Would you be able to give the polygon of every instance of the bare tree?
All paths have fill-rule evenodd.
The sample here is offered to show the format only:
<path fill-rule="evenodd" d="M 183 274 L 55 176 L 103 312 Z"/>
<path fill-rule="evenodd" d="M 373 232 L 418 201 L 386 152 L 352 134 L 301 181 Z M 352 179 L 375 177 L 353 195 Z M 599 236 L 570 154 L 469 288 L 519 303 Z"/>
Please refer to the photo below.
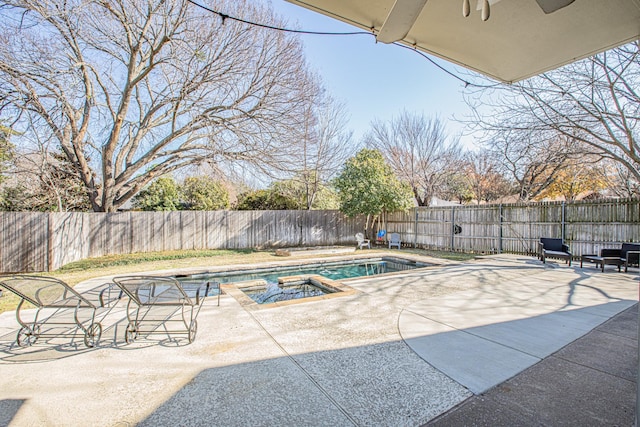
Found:
<path fill-rule="evenodd" d="M 505 196 L 512 194 L 513 186 L 500 172 L 501 168 L 498 160 L 487 151 L 479 152 L 468 152 L 465 157 L 465 165 L 463 168 L 468 185 L 473 196 L 477 203 L 484 202 L 490 202 Z"/>
<path fill-rule="evenodd" d="M 626 198 L 633 197 L 640 197 L 640 182 L 623 164 L 616 162 L 610 161 L 603 164 L 603 174 L 605 177 L 607 183 L 607 187 L 617 196 Z"/>
<path fill-rule="evenodd" d="M 438 118 L 427 118 L 423 115 L 412 114 L 404 111 L 396 118 L 392 119 L 389 125 L 378 120 L 373 121 L 371 131 L 365 135 L 364 140 L 366 146 L 380 150 L 399 178 L 409 183 L 419 206 L 428 206 L 432 198 L 442 190 L 449 178 L 461 164 L 461 151 L 458 139 L 449 139 L 442 121 Z"/>
<path fill-rule="evenodd" d="M 495 159 L 496 164 L 500 165 L 499 172 L 515 182 L 519 200 L 524 201 L 530 201 L 537 197 L 555 181 L 560 172 L 570 164 L 570 159 L 576 152 L 575 141 L 562 135 L 558 136 L 554 139 L 539 139 L 535 132 L 527 130 L 505 130 L 486 143 L 487 153 Z"/>
<path fill-rule="evenodd" d="M 352 133 L 347 127 L 348 118 L 345 105 L 331 98 L 317 83 L 318 87 L 315 93 L 315 101 L 309 104 L 303 117 L 304 122 L 300 132 L 296 134 L 298 138 L 299 152 L 295 158 L 297 165 L 293 169 L 295 174 L 293 178 L 299 184 L 303 191 L 303 196 L 307 209 L 311 209 L 317 196 L 322 189 L 342 168 L 347 159 L 355 153 L 354 147 L 351 143 Z"/>
<path fill-rule="evenodd" d="M 282 32 L 264 29 L 209 14 L 184 0 L 4 0 L 0 13 L 0 113 L 12 119 L 11 127 L 22 133 L 21 142 L 38 139 L 54 141 L 78 172 L 95 211 L 115 211 L 154 178 L 206 160 L 211 163 L 245 162 L 263 170 L 289 167 L 291 130 L 297 128 L 308 99 L 304 92 L 305 65 L 298 39 Z M 257 21 L 277 23 L 270 8 L 245 0 L 209 2 L 221 11 Z"/>
<path fill-rule="evenodd" d="M 612 160 L 624 166 L 636 181 L 640 181 L 640 144 L 639 140 L 640 116 L 640 57 L 639 46 L 633 43 L 601 54 L 511 86 L 495 85 L 472 92 L 468 98 L 470 105 L 475 108 L 476 115 L 470 123 L 487 132 L 495 138 L 504 140 L 512 132 L 536 134 L 535 138 L 520 143 L 522 148 L 529 143 L 541 145 L 560 137 L 581 144 L 579 151 L 587 158 L 594 156 Z M 535 150 L 544 157 L 552 154 L 541 147 Z"/>

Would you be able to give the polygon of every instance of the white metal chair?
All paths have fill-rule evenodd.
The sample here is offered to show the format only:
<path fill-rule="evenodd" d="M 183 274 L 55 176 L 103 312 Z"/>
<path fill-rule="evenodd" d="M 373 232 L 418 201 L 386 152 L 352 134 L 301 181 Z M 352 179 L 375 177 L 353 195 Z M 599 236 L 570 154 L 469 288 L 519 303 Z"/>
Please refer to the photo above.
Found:
<path fill-rule="evenodd" d="M 363 233 L 358 233 L 355 235 L 357 242 L 359 250 L 360 249 L 367 247 L 367 248 L 371 249 L 370 239 L 365 239 L 365 238 Z"/>

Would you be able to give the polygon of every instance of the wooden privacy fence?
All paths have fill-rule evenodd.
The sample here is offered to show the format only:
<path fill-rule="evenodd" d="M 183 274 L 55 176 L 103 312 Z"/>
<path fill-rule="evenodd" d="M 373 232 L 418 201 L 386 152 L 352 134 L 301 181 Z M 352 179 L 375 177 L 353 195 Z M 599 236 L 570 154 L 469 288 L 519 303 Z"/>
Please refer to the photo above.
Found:
<path fill-rule="evenodd" d="M 540 237 L 564 238 L 570 245 L 572 253 L 577 256 L 584 254 L 598 254 L 601 248 L 618 247 L 621 242 L 640 242 L 640 200 L 636 199 L 585 201 L 572 203 L 558 202 L 547 202 L 541 203 L 417 208 L 407 213 L 394 213 L 387 216 L 387 231 L 400 233 L 405 243 L 419 247 L 434 249 L 482 253 L 509 253 L 532 254 L 537 252 L 537 244 Z"/>
<path fill-rule="evenodd" d="M 0 212 L 0 272 L 13 272 L 51 271 L 73 261 L 107 255 L 172 250 L 270 248 L 297 246 L 355 245 L 354 235 L 364 227 L 364 218 L 348 218 L 338 211 L 179 211 L 175 212 L 75 213 L 40 213 Z"/>
<path fill-rule="evenodd" d="M 180 211 L 176 212 L 76 213 L 38 213 L 0 212 L 0 272 L 51 271 L 73 261 L 113 254 L 176 250 L 266 248 L 309 246 L 355 245 L 355 233 L 364 229 L 364 217 L 350 219 L 337 211 Z M 640 199 L 627 199 L 569 203 L 543 203 L 417 208 L 405 213 L 387 214 L 387 232 L 399 232 L 404 245 L 433 249 L 485 253 L 508 253 L 534 254 L 540 237 L 563 237 L 570 245 L 574 255 L 598 253 L 601 248 L 619 246 L 621 242 L 640 242 Z"/>

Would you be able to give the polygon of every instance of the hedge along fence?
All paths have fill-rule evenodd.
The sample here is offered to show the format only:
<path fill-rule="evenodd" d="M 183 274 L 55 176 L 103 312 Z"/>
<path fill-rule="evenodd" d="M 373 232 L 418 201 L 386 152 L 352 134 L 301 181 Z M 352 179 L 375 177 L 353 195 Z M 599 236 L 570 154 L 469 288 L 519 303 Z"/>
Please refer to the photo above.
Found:
<path fill-rule="evenodd" d="M 562 238 L 569 243 L 573 254 L 577 256 L 584 254 L 597 254 L 604 247 L 617 247 L 623 242 L 640 242 L 640 199 L 621 199 L 617 200 L 584 201 L 571 203 L 559 202 L 547 202 L 541 203 L 417 208 L 407 213 L 396 212 L 387 216 L 387 232 L 399 232 L 406 244 L 432 249 L 484 253 L 503 253 L 533 254 L 537 252 L 537 244 L 540 237 Z"/>
<path fill-rule="evenodd" d="M 180 211 L 176 212 L 76 213 L 38 213 L 0 212 L 0 272 L 52 271 L 72 261 L 105 255 L 174 250 L 268 248 L 303 246 L 355 245 L 354 234 L 364 229 L 364 217 L 350 219 L 337 211 Z M 640 199 L 625 199 L 567 203 L 558 202 L 544 203 L 417 208 L 405 213 L 387 214 L 387 233 L 399 232 L 405 245 L 432 249 L 484 253 L 503 253 L 534 254 L 540 237 L 563 237 L 570 245 L 574 255 L 598 253 L 601 248 L 619 246 L 621 242 L 640 242 Z"/>
<path fill-rule="evenodd" d="M 338 211 L 179 211 L 175 212 L 75 213 L 40 213 L 0 212 L 0 272 L 15 272 L 52 271 L 70 262 L 105 255 L 160 251 L 202 249 L 220 249 L 271 248 L 299 246 L 355 245 L 354 235 L 364 227 L 364 218 L 348 218 Z"/>

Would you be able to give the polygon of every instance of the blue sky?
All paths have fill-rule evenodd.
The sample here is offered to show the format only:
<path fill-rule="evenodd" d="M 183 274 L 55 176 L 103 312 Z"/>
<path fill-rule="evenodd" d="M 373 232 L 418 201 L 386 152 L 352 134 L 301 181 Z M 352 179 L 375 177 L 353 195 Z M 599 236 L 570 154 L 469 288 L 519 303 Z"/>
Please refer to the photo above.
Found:
<path fill-rule="evenodd" d="M 302 35 L 307 62 L 321 77 L 327 89 L 333 97 L 345 103 L 350 115 L 350 127 L 354 132 L 355 142 L 359 142 L 363 134 L 369 129 L 371 120 L 377 118 L 387 122 L 404 110 L 429 116 L 439 116 L 446 125 L 451 135 L 462 132 L 464 126 L 453 120 L 453 117 L 462 118 L 469 113 L 463 98 L 464 84 L 435 66 L 418 54 L 397 46 L 376 43 L 374 37 L 365 35 L 351 36 L 334 36 Z M 275 12 L 289 21 L 291 27 L 297 26 L 304 30 L 337 32 L 358 31 L 357 28 L 281 0 L 270 0 Z M 465 79 L 466 70 L 444 61 L 431 57 L 441 65 Z M 472 137 L 464 137 L 463 142 L 470 148 L 474 146 Z"/>

